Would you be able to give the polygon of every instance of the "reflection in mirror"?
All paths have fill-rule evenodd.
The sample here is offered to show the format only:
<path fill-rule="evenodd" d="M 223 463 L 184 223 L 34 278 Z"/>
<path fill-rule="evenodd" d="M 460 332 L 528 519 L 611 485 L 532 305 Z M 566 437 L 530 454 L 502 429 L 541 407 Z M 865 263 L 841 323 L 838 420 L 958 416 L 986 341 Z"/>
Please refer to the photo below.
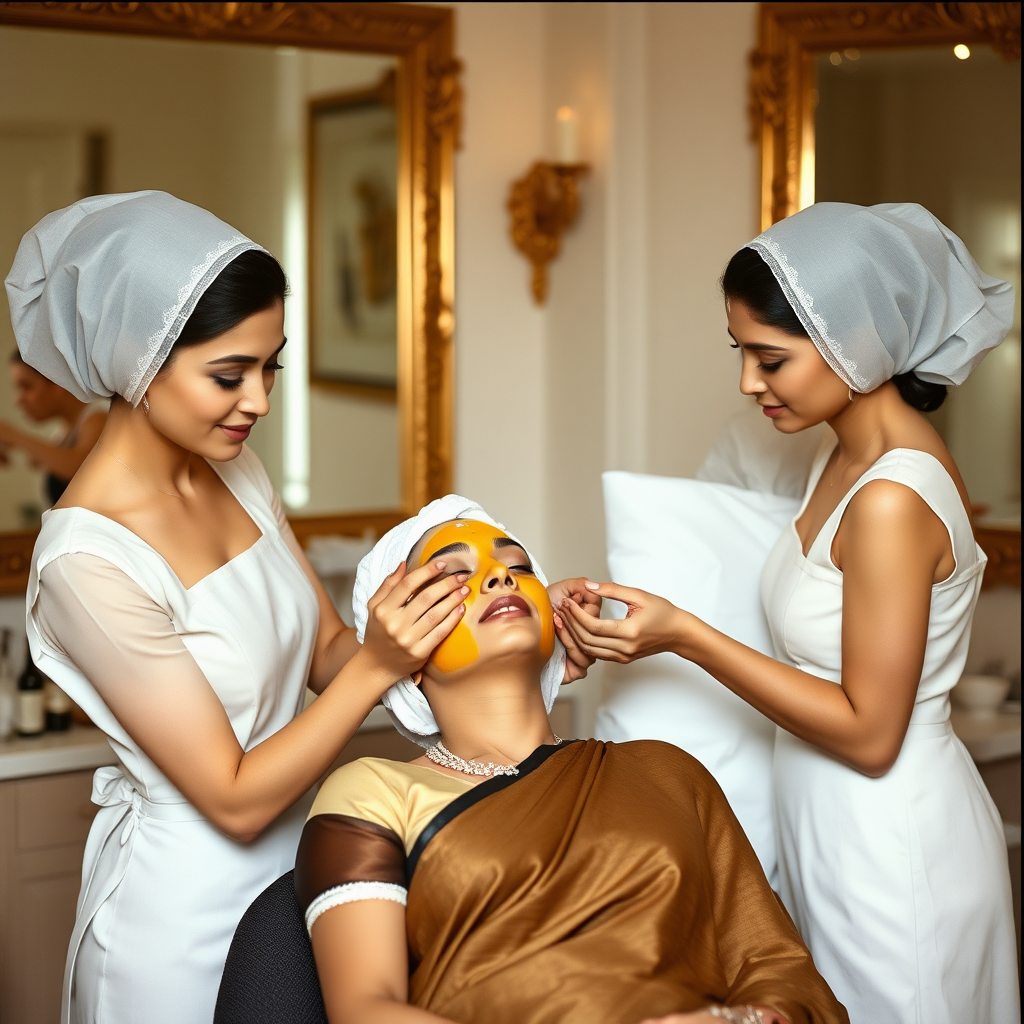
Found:
<path fill-rule="evenodd" d="M 979 525 L 1020 526 L 1020 281 L 1020 156 L 1020 61 L 1006 62 L 987 47 L 946 46 L 874 51 L 844 50 L 817 57 L 817 106 L 815 120 L 815 200 L 870 204 L 907 201 L 920 202 L 961 237 L 984 272 L 1012 282 L 1017 294 L 1013 329 L 1004 343 L 987 357 L 963 386 L 951 390 L 946 402 L 932 417 L 964 477 Z"/>
<path fill-rule="evenodd" d="M 395 402 L 395 183 L 398 177 L 395 112 L 389 107 L 390 126 L 333 135 L 329 159 L 317 169 L 323 192 L 314 216 L 329 225 L 322 234 L 337 246 L 339 225 L 350 232 L 348 258 L 336 247 L 327 256 L 308 245 L 306 125 L 310 107 L 323 98 L 376 90 L 395 73 L 397 58 L 279 47 L 42 30 L 0 26 L 0 261 L 5 275 L 22 234 L 46 213 L 92 193 L 160 189 L 204 207 L 265 246 L 283 261 L 291 286 L 286 328 L 290 341 L 271 411 L 249 438 L 292 512 L 322 515 L 401 506 L 398 408 Z M 330 295 L 340 318 L 347 308 L 367 328 L 341 357 L 351 376 L 391 394 L 390 402 L 367 390 L 308 387 L 309 283 L 334 275 Z M 11 465 L 0 467 L 0 531 L 33 527 L 49 503 L 43 471 L 31 466 L 24 452 L 0 445 Z M 8 316 L 0 317 L 0 419 L 23 431 L 58 439 L 69 427 L 58 419 L 35 425 L 17 407 L 8 367 L 15 343 Z M 358 189 L 378 189 L 364 198 Z"/>
<path fill-rule="evenodd" d="M 394 71 L 389 71 L 377 87 L 311 100 L 309 117 L 311 297 L 310 344 L 311 380 L 322 383 L 378 390 L 381 397 L 394 399 L 397 380 L 397 352 L 395 342 L 397 327 L 397 124 Z"/>

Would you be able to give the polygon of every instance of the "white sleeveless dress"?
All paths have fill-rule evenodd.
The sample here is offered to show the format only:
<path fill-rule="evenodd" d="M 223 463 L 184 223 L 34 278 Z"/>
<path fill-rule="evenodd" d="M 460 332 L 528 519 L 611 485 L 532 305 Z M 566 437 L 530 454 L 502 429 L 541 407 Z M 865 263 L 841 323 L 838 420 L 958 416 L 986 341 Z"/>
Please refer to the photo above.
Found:
<path fill-rule="evenodd" d="M 119 765 L 96 771 L 92 798 L 100 807 L 87 840 L 77 918 L 66 964 L 62 1024 L 210 1024 L 228 945 L 242 913 L 266 886 L 292 868 L 308 800 L 287 811 L 253 843 L 233 842 L 205 820 L 126 733 L 89 681 L 113 666 L 136 681 L 143 701 L 147 679 L 160 672 L 201 671 L 223 704 L 240 745 L 247 751 L 286 725 L 301 710 L 318 623 L 317 595 L 288 545 L 295 544 L 264 469 L 254 454 L 245 448 L 233 462 L 212 465 L 263 533 L 253 546 L 187 590 L 161 556 L 132 532 L 103 516 L 81 508 L 57 509 L 44 514 L 28 591 L 28 630 L 32 655 L 39 667 L 76 701 L 107 735 Z"/>
<path fill-rule="evenodd" d="M 1017 968 L 1007 856 L 999 815 L 966 749 L 950 730 L 948 693 L 960 677 L 966 659 L 972 619 L 986 559 L 977 546 L 957 488 L 938 459 L 917 450 L 899 449 L 886 453 L 857 482 L 819 532 L 806 558 L 794 525 L 777 542 L 762 573 L 762 597 L 779 660 L 817 676 L 840 683 L 843 576 L 831 561 L 832 542 L 849 501 L 868 481 L 885 478 L 914 489 L 949 530 L 956 566 L 949 578 L 933 587 L 925 658 L 911 723 L 895 766 L 882 778 L 870 779 L 779 728 L 774 759 L 780 893 L 812 953 L 817 967 L 849 1012 L 851 1024 L 1012 1024 L 1020 1019 Z M 835 444 L 822 450 L 809 480 L 802 513 Z"/>

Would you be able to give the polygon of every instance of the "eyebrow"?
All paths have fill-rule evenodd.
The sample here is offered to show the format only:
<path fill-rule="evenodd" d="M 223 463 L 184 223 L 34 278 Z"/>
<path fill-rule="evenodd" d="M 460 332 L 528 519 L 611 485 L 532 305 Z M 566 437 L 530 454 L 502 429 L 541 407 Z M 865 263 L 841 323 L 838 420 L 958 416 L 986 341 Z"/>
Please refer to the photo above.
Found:
<path fill-rule="evenodd" d="M 497 549 L 514 546 L 519 548 L 525 552 L 525 549 L 519 542 L 507 537 L 499 537 L 494 539 L 493 545 L 495 549 Z"/>
<path fill-rule="evenodd" d="M 788 351 L 785 347 L 772 345 L 764 343 L 741 343 L 735 336 L 731 330 L 726 330 L 730 337 L 739 345 L 745 349 L 757 351 L 774 351 L 783 352 Z"/>
<path fill-rule="evenodd" d="M 443 555 L 454 553 L 470 553 L 470 546 L 464 542 L 456 542 L 445 546 L 432 553 L 426 560 L 427 561 Z"/>
<path fill-rule="evenodd" d="M 250 355 L 233 354 L 209 361 L 206 365 L 231 364 L 242 364 L 249 365 L 254 364 L 260 361 L 257 357 Z M 287 343 L 288 338 L 284 338 L 280 346 L 273 352 L 271 359 L 280 353 Z"/>

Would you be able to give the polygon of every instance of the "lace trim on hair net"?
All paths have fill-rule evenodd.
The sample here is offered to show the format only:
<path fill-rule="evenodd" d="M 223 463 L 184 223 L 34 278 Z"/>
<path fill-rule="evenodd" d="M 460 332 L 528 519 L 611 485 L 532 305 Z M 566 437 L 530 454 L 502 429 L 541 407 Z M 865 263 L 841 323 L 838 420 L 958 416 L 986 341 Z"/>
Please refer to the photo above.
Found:
<path fill-rule="evenodd" d="M 428 504 L 416 515 L 390 530 L 359 563 L 353 590 L 353 609 L 358 640 L 363 643 L 368 615 L 368 602 L 386 578 L 406 559 L 418 540 L 429 531 L 448 521 L 465 519 L 483 522 L 503 531 L 511 538 L 521 544 L 503 525 L 492 518 L 476 503 L 458 495 L 450 494 Z M 407 738 L 424 747 L 431 747 L 440 737 L 438 726 L 426 698 L 410 677 L 405 677 L 389 688 L 382 700 L 398 731 Z M 564 676 L 565 656 L 564 648 L 556 638 L 554 652 L 542 671 L 541 686 L 546 708 L 550 711 Z M 548 581 L 535 558 L 525 547 L 538 579 L 546 586 Z"/>
<path fill-rule="evenodd" d="M 147 351 L 139 357 L 136 373 L 129 382 L 123 397 L 134 406 L 138 404 L 169 355 L 174 344 L 202 296 L 217 277 L 232 261 L 244 252 L 262 248 L 243 236 L 237 235 L 217 245 L 216 249 L 208 253 L 204 261 L 192 268 L 188 283 L 179 290 L 176 303 L 164 310 L 161 327 L 147 339 Z"/>

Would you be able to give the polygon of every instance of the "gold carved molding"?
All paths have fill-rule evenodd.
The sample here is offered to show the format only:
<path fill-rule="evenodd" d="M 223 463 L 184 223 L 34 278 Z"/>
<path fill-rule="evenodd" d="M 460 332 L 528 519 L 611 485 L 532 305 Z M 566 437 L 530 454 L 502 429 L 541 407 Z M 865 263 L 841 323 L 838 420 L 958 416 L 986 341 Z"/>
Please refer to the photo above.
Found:
<path fill-rule="evenodd" d="M 760 3 L 758 47 L 750 56 L 749 106 L 753 139 L 761 146 L 760 201 L 760 230 L 813 202 L 814 118 L 813 114 L 814 58 L 820 53 L 849 48 L 861 49 L 972 43 L 992 45 L 1006 60 L 1021 58 L 1021 5 L 1017 3 L 829 3 Z"/>
<path fill-rule="evenodd" d="M 578 179 L 590 169 L 586 164 L 553 163 L 538 161 L 533 164 L 527 174 L 513 182 L 507 204 L 511 216 L 510 233 L 515 246 L 532 265 L 531 289 L 536 304 L 543 305 L 548 292 L 547 266 L 559 255 L 563 235 L 576 219 L 579 208 Z"/>
<path fill-rule="evenodd" d="M 453 52 L 454 14 L 450 8 L 394 3 L 0 3 L 0 24 L 4 25 L 389 54 L 400 58 L 395 94 L 402 126 L 400 183 L 408 213 L 400 230 L 398 259 L 408 261 L 407 285 L 399 317 L 399 386 L 402 506 L 396 510 L 335 516 L 297 517 L 291 521 L 303 541 L 316 532 L 360 536 L 367 527 L 381 532 L 432 499 L 451 491 L 453 471 L 454 152 L 459 143 L 462 113 L 461 66 Z M 35 533 L 0 533 L 0 594 L 24 593 Z"/>

